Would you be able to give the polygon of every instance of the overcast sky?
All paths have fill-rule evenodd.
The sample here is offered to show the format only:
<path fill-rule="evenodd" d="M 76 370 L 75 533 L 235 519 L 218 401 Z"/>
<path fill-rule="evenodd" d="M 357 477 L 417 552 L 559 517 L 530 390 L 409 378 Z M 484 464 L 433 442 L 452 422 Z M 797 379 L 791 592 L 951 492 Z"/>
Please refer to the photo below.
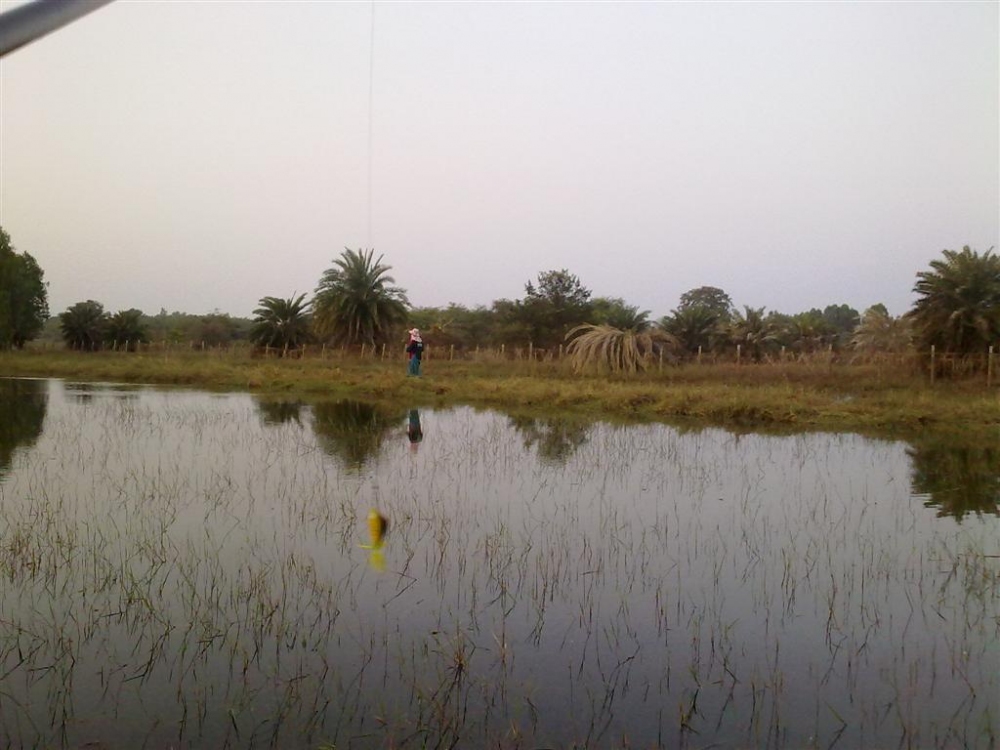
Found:
<path fill-rule="evenodd" d="M 97 299 L 109 310 L 251 313 L 260 297 L 309 292 L 343 248 L 375 247 L 416 306 L 489 303 L 524 296 L 524 284 L 545 270 L 567 268 L 597 295 L 621 297 L 658 317 L 671 312 L 684 291 L 703 285 L 722 287 L 736 303 L 789 313 L 846 302 L 860 311 L 880 301 L 897 315 L 911 306 L 914 276 L 947 248 L 996 246 L 1000 232 L 1000 28 L 997 2 L 885 3 L 385 3 L 120 0 L 0 60 L 0 222 L 18 250 L 33 253 L 45 272 L 53 315 L 79 300 Z"/>

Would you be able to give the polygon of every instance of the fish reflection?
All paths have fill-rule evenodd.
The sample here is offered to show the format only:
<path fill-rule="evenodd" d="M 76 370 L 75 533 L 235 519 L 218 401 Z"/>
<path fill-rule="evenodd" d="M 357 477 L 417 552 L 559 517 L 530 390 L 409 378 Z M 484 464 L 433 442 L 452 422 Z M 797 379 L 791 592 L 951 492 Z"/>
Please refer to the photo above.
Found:
<path fill-rule="evenodd" d="M 367 526 L 370 540 L 369 544 L 359 546 L 370 551 L 369 562 L 374 569 L 380 572 L 384 570 L 385 566 L 384 554 L 382 550 L 385 538 L 388 531 L 389 523 L 387 518 L 374 508 L 369 511 L 367 518 Z"/>
<path fill-rule="evenodd" d="M 47 408 L 47 382 L 39 380 L 0 379 L 0 479 L 9 470 L 15 450 L 20 447 L 31 447 L 41 435 Z"/>

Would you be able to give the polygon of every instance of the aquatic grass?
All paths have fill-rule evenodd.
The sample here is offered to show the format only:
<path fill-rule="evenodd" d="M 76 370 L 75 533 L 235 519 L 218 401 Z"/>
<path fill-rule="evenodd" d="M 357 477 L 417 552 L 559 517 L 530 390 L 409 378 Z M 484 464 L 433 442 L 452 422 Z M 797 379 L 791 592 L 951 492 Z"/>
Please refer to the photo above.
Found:
<path fill-rule="evenodd" d="M 8 676 L 0 705 L 0 739 L 11 745 L 79 746 L 86 742 L 224 747 L 407 746 L 677 747 L 687 743 L 766 746 L 892 745 L 989 747 L 997 731 L 988 703 L 999 687 L 990 652 L 998 628 L 994 519 L 943 520 L 907 494 L 908 457 L 900 444 L 842 435 L 767 436 L 646 426 L 593 425 L 556 461 L 502 415 L 465 409 L 424 413 L 425 440 L 414 455 L 404 435 L 404 411 L 381 449 L 351 472 L 312 434 L 314 410 L 306 405 L 298 421 L 268 423 L 250 398 L 238 396 L 55 386 L 45 432 L 32 451 L 17 454 L 0 487 L 5 512 L 0 525 L 0 672 Z M 364 519 L 374 505 L 393 520 L 382 573 L 370 567 Z"/>

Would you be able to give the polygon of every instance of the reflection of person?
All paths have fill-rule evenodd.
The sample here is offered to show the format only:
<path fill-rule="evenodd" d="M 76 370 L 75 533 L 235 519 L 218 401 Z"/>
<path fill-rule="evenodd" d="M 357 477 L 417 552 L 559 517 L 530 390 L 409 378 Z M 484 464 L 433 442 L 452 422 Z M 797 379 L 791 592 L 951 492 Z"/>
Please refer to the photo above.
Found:
<path fill-rule="evenodd" d="M 410 409 L 408 417 L 407 435 L 413 450 L 416 450 L 418 444 L 423 438 L 422 430 L 419 413 L 417 409 Z"/>
<path fill-rule="evenodd" d="M 406 351 L 409 356 L 408 373 L 409 376 L 420 376 L 420 369 L 423 350 L 424 346 L 419 329 L 415 328 L 409 331 L 410 339 L 406 348 Z"/>

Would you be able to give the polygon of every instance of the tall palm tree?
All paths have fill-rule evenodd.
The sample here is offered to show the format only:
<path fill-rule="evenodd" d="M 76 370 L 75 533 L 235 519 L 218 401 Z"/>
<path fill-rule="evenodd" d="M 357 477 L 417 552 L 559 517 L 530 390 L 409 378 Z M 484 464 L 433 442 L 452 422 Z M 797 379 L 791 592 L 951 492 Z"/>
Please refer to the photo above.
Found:
<path fill-rule="evenodd" d="M 142 312 L 136 308 L 117 312 L 106 321 L 105 328 L 105 340 L 117 347 L 127 346 L 135 351 L 140 343 L 145 343 L 149 340 L 147 327 L 142 321 Z"/>
<path fill-rule="evenodd" d="M 944 258 L 930 262 L 931 270 L 919 272 L 913 291 L 920 296 L 908 314 L 921 343 L 927 346 L 935 345 L 944 352 L 963 354 L 982 351 L 1000 338 L 1000 258 L 991 249 L 980 255 L 966 246 L 961 251 L 943 250 Z"/>
<path fill-rule="evenodd" d="M 393 328 L 405 322 L 409 305 L 404 289 L 394 286 L 395 280 L 387 273 L 392 267 L 383 263 L 381 254 L 376 260 L 373 250 L 361 251 L 346 249 L 339 258 L 334 259 L 333 266 L 322 275 L 313 303 L 314 323 L 317 333 L 322 337 L 349 344 L 365 343 L 374 344 L 378 341 L 385 341 Z"/>
<path fill-rule="evenodd" d="M 107 316 L 101 303 L 92 300 L 88 300 L 75 304 L 59 315 L 62 336 L 67 346 L 72 349 L 85 350 L 93 350 L 99 347 L 105 336 L 105 329 L 107 321 Z"/>
<path fill-rule="evenodd" d="M 283 299 L 270 296 L 259 299 L 259 306 L 254 312 L 254 318 L 249 337 L 256 345 L 281 349 L 299 348 L 311 339 L 309 308 L 311 303 L 304 301 L 305 293 L 295 297 Z"/>

